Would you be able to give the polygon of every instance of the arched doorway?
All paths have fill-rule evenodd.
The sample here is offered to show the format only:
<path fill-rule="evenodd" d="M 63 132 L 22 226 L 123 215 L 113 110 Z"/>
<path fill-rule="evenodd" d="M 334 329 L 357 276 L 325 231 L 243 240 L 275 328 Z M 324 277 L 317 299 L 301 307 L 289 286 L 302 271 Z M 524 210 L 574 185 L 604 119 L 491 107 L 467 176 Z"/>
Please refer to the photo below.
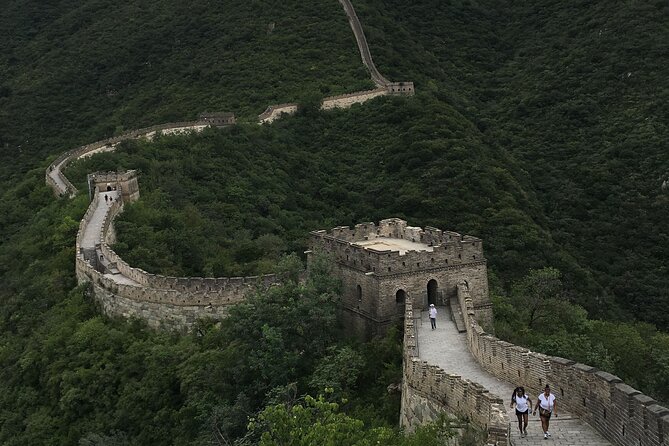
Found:
<path fill-rule="evenodd" d="M 406 299 L 407 295 L 405 291 L 406 290 L 400 289 L 396 292 L 396 312 L 399 317 L 404 317 Z"/>
<path fill-rule="evenodd" d="M 436 280 L 433 279 L 428 282 L 427 287 L 427 294 L 428 299 L 427 305 L 433 304 L 437 305 L 438 303 L 438 285 Z"/>

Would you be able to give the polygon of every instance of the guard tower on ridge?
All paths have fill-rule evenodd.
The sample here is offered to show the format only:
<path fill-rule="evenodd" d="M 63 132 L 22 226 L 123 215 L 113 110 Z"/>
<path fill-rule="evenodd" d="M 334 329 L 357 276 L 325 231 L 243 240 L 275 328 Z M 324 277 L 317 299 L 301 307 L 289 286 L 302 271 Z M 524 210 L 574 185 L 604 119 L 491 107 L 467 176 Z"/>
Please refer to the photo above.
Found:
<path fill-rule="evenodd" d="M 312 260 L 314 254 L 319 251 L 331 254 L 336 264 L 336 273 L 342 281 L 342 314 L 345 325 L 359 337 L 366 339 L 383 332 L 396 321 L 404 317 L 404 305 L 407 295 L 413 296 L 415 309 L 425 309 L 431 304 L 448 307 L 458 327 L 465 331 L 464 322 L 456 320 L 462 318 L 457 297 L 457 285 L 464 282 L 470 289 L 476 318 L 483 327 L 492 328 L 492 308 L 488 293 L 487 262 L 483 255 L 482 241 L 478 238 L 429 227 L 424 228 L 408 226 L 406 221 L 396 218 L 382 220 L 377 226 L 374 222 L 357 224 L 353 229 L 346 226 L 334 228 L 330 231 L 321 230 L 311 232 L 310 249 L 307 253 L 308 265 Z"/>

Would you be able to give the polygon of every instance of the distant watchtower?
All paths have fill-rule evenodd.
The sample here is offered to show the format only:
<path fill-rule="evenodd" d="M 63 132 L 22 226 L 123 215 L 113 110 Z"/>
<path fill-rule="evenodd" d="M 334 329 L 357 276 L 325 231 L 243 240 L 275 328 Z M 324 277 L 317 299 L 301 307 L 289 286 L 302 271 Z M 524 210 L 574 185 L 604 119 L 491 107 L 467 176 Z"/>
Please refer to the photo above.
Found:
<path fill-rule="evenodd" d="M 199 120 L 206 122 L 213 126 L 217 127 L 224 126 L 233 125 L 237 122 L 234 114 L 229 112 L 204 112 L 199 115 Z"/>
<path fill-rule="evenodd" d="M 386 85 L 386 87 L 388 94 L 395 95 L 410 95 L 408 96 L 414 95 L 415 91 L 413 82 L 391 82 Z"/>
<path fill-rule="evenodd" d="M 358 224 L 352 229 L 348 227 L 337 227 L 328 232 L 324 230 L 311 232 L 310 249 L 307 253 L 309 264 L 315 252 L 324 251 L 332 255 L 336 264 L 336 271 L 342 281 L 342 308 L 345 325 L 360 337 L 367 338 L 384 331 L 395 321 L 404 316 L 404 303 L 407 295 L 413 296 L 415 308 L 422 309 L 433 303 L 439 306 L 449 306 L 453 315 L 460 315 L 457 297 L 457 285 L 464 282 L 469 286 L 475 311 L 475 317 L 485 328 L 492 324 L 492 310 L 488 292 L 487 267 L 480 239 L 430 227 L 422 228 L 408 226 L 406 221 L 395 218 L 382 220 L 377 226 L 373 222 Z"/>

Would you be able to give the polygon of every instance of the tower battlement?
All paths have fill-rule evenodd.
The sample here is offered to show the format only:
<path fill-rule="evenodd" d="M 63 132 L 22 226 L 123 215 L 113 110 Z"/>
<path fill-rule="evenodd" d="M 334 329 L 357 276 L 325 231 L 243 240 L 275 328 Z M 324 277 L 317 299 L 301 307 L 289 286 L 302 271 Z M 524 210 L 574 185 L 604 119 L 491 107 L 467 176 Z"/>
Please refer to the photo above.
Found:
<path fill-rule="evenodd" d="M 135 201 L 139 198 L 139 189 L 137 177 L 138 175 L 136 170 L 131 170 L 124 172 L 98 172 L 88 175 L 89 191 L 92 193 L 95 189 L 99 192 L 112 191 L 120 191 L 124 203 Z"/>
<path fill-rule="evenodd" d="M 396 218 L 382 220 L 378 225 L 372 222 L 356 224 L 353 228 L 346 226 L 335 227 L 329 231 L 323 230 L 311 231 L 310 250 L 326 250 L 331 253 L 338 264 L 346 265 L 350 268 L 368 273 L 371 272 L 377 275 L 386 275 L 474 263 L 485 261 L 481 239 L 431 227 L 424 228 L 408 226 L 406 221 Z"/>
<path fill-rule="evenodd" d="M 410 296 L 417 308 L 426 308 L 429 304 L 448 305 L 455 301 L 457 283 L 464 281 L 473 285 L 477 293 L 474 299 L 477 310 L 485 321 L 491 320 L 485 257 L 481 239 L 431 227 L 420 228 L 408 225 L 406 221 L 398 218 L 389 218 L 378 223 L 368 222 L 357 224 L 353 227 L 340 226 L 327 230 L 314 231 L 310 233 L 308 262 L 316 252 L 325 252 L 332 256 L 336 266 L 336 273 L 342 281 L 342 305 L 346 322 L 350 329 L 363 337 L 368 337 L 383 330 L 395 320 L 403 317 L 406 298 Z"/>

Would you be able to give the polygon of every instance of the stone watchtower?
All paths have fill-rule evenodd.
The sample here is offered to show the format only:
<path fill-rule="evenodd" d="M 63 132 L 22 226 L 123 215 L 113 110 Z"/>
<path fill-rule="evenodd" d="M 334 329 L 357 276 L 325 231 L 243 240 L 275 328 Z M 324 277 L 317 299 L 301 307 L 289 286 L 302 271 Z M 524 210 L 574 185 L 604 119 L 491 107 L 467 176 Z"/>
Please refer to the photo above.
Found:
<path fill-rule="evenodd" d="M 137 171 L 131 170 L 123 173 L 109 172 L 98 172 L 88 175 L 89 195 L 92 197 L 94 189 L 99 192 L 112 191 L 119 191 L 123 203 L 135 201 L 139 198 L 139 188 L 137 178 Z"/>
<path fill-rule="evenodd" d="M 476 318 L 484 327 L 489 328 L 492 322 L 492 308 L 488 293 L 487 268 L 480 239 L 430 227 L 424 228 L 407 226 L 407 221 L 395 218 L 382 220 L 378 225 L 371 223 L 358 224 L 352 229 L 348 227 L 337 227 L 328 232 L 324 230 L 311 232 L 310 249 L 307 253 L 308 264 L 316 252 L 326 252 L 333 256 L 336 266 L 336 271 L 342 282 L 342 301 L 343 319 L 346 326 L 360 337 L 367 338 L 384 331 L 397 320 L 404 316 L 404 303 L 407 295 L 412 295 L 415 309 L 424 309 L 430 304 L 449 307 L 454 317 L 461 317 L 457 296 L 457 284 L 465 282 L 470 290 Z"/>

